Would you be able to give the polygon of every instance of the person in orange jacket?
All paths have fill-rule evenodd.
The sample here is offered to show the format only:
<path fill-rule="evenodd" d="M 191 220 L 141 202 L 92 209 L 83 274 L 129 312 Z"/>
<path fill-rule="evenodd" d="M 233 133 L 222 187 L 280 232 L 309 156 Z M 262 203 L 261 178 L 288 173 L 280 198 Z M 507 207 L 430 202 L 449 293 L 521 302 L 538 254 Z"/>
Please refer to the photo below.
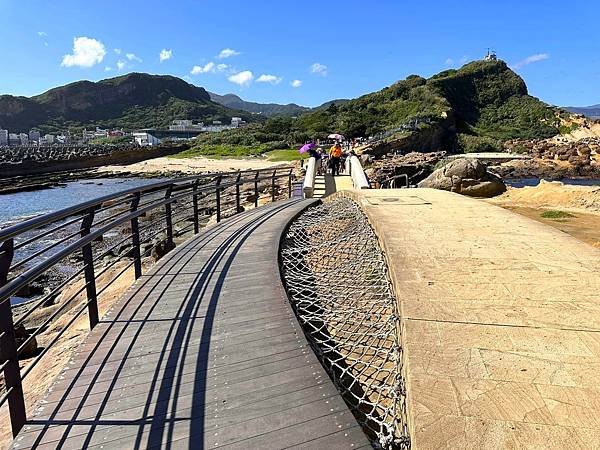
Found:
<path fill-rule="evenodd" d="M 339 175 L 339 171 L 341 158 L 343 151 L 340 143 L 336 142 L 331 148 L 329 153 L 330 155 L 330 164 L 332 171 L 333 176 Z"/>

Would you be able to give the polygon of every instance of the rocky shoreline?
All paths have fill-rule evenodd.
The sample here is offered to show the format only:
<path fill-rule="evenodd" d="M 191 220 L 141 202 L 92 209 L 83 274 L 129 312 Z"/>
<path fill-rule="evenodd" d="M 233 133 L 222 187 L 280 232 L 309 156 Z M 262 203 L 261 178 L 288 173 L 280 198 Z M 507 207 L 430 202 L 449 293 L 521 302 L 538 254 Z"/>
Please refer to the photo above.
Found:
<path fill-rule="evenodd" d="M 153 158 L 175 154 L 188 149 L 190 145 L 186 143 L 161 145 L 153 147 L 142 147 L 130 145 L 123 146 L 107 145 L 88 145 L 80 146 L 4 147 L 0 147 L 0 178 L 8 178 L 20 176 L 28 177 L 34 175 L 41 175 L 56 172 L 75 171 L 103 166 L 111 164 L 129 164 Z"/>

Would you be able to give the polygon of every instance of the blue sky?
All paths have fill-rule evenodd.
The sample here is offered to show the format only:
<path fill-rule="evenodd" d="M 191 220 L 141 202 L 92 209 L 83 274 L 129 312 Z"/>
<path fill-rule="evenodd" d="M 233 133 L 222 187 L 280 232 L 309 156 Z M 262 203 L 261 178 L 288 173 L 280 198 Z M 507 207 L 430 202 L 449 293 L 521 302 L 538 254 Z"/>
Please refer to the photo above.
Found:
<path fill-rule="evenodd" d="M 98 80 L 133 71 L 176 75 L 216 93 L 233 92 L 248 100 L 284 103 L 292 102 L 312 106 L 334 98 L 350 98 L 379 89 L 414 73 L 426 76 L 483 56 L 490 46 L 526 80 L 531 94 L 556 105 L 587 105 L 600 103 L 600 1 L 529 0 L 477 1 L 334 0 L 190 1 L 86 0 L 0 0 L 0 93 L 31 96 L 56 86 L 81 79 Z"/>

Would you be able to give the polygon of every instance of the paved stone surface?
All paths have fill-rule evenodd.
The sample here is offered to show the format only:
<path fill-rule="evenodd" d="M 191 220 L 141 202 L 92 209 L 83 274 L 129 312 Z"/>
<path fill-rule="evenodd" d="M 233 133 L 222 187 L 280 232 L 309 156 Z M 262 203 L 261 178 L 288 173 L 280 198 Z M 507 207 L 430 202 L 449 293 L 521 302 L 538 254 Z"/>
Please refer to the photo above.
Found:
<path fill-rule="evenodd" d="M 209 228 L 171 253 L 139 280 L 99 323 L 52 387 L 51 391 L 13 443 L 13 448 L 62 449 L 98 448 L 111 449 L 182 448 L 337 448 L 344 449 L 369 447 L 369 442 L 309 346 L 290 306 L 279 276 L 278 250 L 281 234 L 289 221 L 313 200 L 292 200 L 250 210 Z"/>
<path fill-rule="evenodd" d="M 446 192 L 425 189 L 365 191 L 352 194 L 362 205 L 383 243 L 401 310 L 411 429 L 414 448 L 528 448 L 597 449 L 600 444 L 600 251 L 555 229 L 478 200 Z"/>

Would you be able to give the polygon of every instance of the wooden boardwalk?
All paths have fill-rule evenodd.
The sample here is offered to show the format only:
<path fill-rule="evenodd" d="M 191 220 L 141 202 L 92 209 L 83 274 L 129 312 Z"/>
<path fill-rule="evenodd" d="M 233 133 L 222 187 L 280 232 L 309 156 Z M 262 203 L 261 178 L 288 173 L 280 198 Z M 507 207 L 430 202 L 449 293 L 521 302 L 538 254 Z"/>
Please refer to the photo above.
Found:
<path fill-rule="evenodd" d="M 279 277 L 277 254 L 280 237 L 285 224 L 313 200 L 291 200 L 252 210 L 224 221 L 177 248 L 134 285 L 92 332 L 13 444 L 13 448 L 64 449 L 97 448 L 111 449 L 182 448 L 370 448 L 369 442 L 308 345 L 291 309 Z"/>

